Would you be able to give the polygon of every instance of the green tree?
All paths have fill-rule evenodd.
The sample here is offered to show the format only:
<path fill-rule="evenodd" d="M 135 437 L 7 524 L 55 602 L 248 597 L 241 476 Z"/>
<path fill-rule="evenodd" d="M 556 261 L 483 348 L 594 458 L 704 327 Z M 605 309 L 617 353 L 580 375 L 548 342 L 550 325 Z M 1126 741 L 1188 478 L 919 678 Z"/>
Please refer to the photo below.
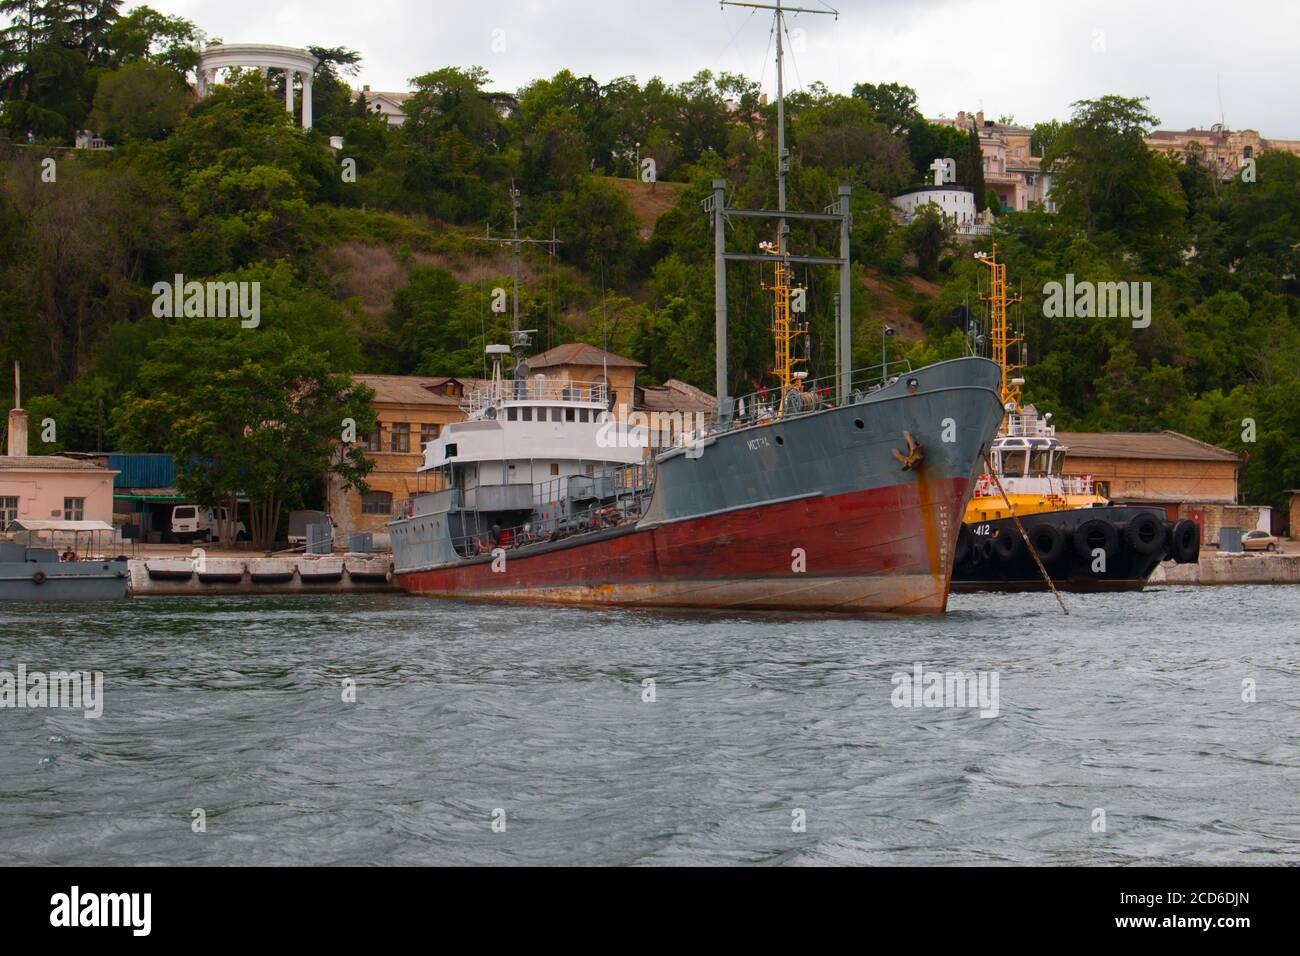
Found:
<path fill-rule="evenodd" d="M 146 61 L 132 61 L 100 77 L 90 121 L 90 126 L 111 142 L 160 139 L 176 127 L 187 108 L 189 99 L 188 93 L 172 69 Z"/>
<path fill-rule="evenodd" d="M 952 243 L 952 231 L 938 206 L 933 203 L 927 203 L 916 210 L 911 221 L 906 228 L 907 246 L 917 259 L 917 272 L 924 277 L 933 279 L 937 275 L 939 260 Z"/>
<path fill-rule="evenodd" d="M 1053 197 L 1064 220 L 1079 227 L 1091 238 L 1109 234 L 1132 251 L 1166 261 L 1181 250 L 1187 204 L 1173 167 L 1165 156 L 1147 149 L 1145 138 L 1159 120 L 1145 108 L 1145 98 L 1128 98 L 1110 95 L 1094 100 L 1076 101 L 1071 121 L 1062 128 L 1042 163 L 1053 176 Z"/>
<path fill-rule="evenodd" d="M 372 465 L 358 445 L 343 442 L 349 418 L 360 436 L 374 428 L 371 391 L 353 382 L 347 370 L 357 360 L 354 343 L 333 336 L 345 328 L 337 310 L 313 294 L 296 291 L 283 271 L 237 274 L 231 278 L 261 282 L 269 307 L 260 326 L 248 330 L 232 319 L 186 318 L 173 320 L 150 346 L 148 357 L 141 363 L 136 385 L 113 414 L 113 432 L 126 450 L 165 451 L 177 460 L 179 489 L 205 507 L 227 506 L 232 514 L 241 495 L 252 501 L 250 536 L 260 548 L 272 547 L 283 509 L 299 506 L 330 476 L 364 491 L 364 477 Z"/>
<path fill-rule="evenodd" d="M 896 134 L 909 127 L 922 117 L 917 107 L 917 94 L 913 88 L 893 82 L 879 84 L 861 83 L 855 85 L 852 92 L 853 97 L 863 100 L 871 107 L 874 118 L 892 134 Z"/>

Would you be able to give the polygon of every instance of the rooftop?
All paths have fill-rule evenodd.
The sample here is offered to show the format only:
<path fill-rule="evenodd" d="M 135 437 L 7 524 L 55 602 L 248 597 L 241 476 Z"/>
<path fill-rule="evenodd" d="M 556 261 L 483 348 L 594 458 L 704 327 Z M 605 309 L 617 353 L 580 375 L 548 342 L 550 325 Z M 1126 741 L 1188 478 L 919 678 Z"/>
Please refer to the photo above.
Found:
<path fill-rule="evenodd" d="M 698 388 L 676 379 L 671 379 L 658 386 L 644 386 L 639 389 L 643 392 L 642 410 L 665 412 L 710 412 L 716 409 L 716 399 Z"/>
<path fill-rule="evenodd" d="M 104 467 L 94 462 L 76 459 L 59 455 L 44 455 L 40 456 L 0 456 L 0 470 L 36 470 L 92 472 L 109 472 Z"/>
<path fill-rule="evenodd" d="M 448 377 L 359 374 L 353 376 L 353 381 L 370 387 L 375 393 L 375 402 L 389 404 L 444 406 L 458 408 L 461 400 L 456 397 L 438 393 L 432 390 L 446 384 Z M 467 385 L 471 381 L 462 379 Z"/>
<path fill-rule="evenodd" d="M 580 342 L 561 345 L 526 359 L 527 367 L 532 370 L 564 365 L 599 366 L 643 368 L 643 363 L 608 352 L 595 346 Z"/>
<path fill-rule="evenodd" d="M 1173 431 L 1167 430 L 1153 433 L 1121 432 L 1087 433 L 1083 432 L 1057 432 L 1055 436 L 1068 446 L 1070 458 L 1088 457 L 1099 458 L 1135 458 L 1173 460 L 1226 461 L 1237 462 L 1241 457 L 1232 452 Z"/>

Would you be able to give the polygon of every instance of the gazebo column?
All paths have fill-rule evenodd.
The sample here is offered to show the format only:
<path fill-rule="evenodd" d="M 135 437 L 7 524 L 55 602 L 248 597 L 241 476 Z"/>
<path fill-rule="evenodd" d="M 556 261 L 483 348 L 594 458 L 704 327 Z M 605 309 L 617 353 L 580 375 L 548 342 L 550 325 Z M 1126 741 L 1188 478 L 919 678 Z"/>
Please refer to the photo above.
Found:
<path fill-rule="evenodd" d="M 304 72 L 302 75 L 302 115 L 301 124 L 303 129 L 311 129 L 313 121 L 312 108 L 312 77 L 310 73 Z"/>
<path fill-rule="evenodd" d="M 294 71 L 291 69 L 285 69 L 285 105 L 286 111 L 292 115 L 294 111 L 293 85 Z"/>

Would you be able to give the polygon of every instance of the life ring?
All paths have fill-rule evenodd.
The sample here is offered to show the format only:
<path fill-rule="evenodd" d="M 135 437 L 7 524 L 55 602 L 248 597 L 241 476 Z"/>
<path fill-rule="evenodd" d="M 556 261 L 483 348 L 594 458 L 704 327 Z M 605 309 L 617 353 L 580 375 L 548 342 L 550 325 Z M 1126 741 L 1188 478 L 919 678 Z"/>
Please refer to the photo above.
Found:
<path fill-rule="evenodd" d="M 47 576 L 45 572 L 41 570 L 37 570 L 32 577 L 32 582 L 37 585 L 41 585 L 46 582 Z"/>
<path fill-rule="evenodd" d="M 1027 530 L 1032 548 L 1044 565 L 1052 564 L 1060 560 L 1066 552 L 1066 538 L 1060 529 L 1053 524 L 1041 523 Z"/>
<path fill-rule="evenodd" d="M 1200 543 L 1200 530 L 1196 523 L 1189 519 L 1183 518 L 1174 523 L 1169 533 L 1170 554 L 1177 563 L 1196 563 L 1199 557 Z"/>
<path fill-rule="evenodd" d="M 1019 557 L 1023 548 L 1023 542 L 1018 531 L 1014 528 L 1004 527 L 998 529 L 993 538 L 992 544 L 994 553 L 1001 561 L 1012 561 Z"/>
<path fill-rule="evenodd" d="M 1075 550 L 1079 557 L 1085 560 L 1092 560 L 1094 549 L 1101 548 L 1107 561 L 1113 559 L 1117 553 L 1119 541 L 1119 533 L 1115 525 L 1101 519 L 1091 519 L 1081 523 L 1074 531 L 1073 540 Z"/>
<path fill-rule="evenodd" d="M 1132 518 L 1125 528 L 1124 537 L 1128 545 L 1137 553 L 1147 555 L 1163 550 L 1166 538 L 1166 531 L 1164 522 L 1151 513 L 1141 513 Z"/>
<path fill-rule="evenodd" d="M 967 524 L 962 523 L 960 527 L 956 542 L 954 554 L 954 563 L 958 565 L 964 564 L 971 555 L 973 534 Z"/>

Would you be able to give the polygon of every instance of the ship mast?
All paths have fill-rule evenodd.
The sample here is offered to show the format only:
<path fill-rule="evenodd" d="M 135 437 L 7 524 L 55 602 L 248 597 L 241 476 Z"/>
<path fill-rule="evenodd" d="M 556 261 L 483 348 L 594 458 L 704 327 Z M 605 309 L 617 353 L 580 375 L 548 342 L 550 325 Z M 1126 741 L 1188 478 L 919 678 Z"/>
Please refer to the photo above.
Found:
<path fill-rule="evenodd" d="M 795 366 L 807 360 L 795 357 L 794 343 L 799 336 L 807 334 L 807 324 L 793 321 L 791 307 L 791 271 L 787 248 L 788 226 L 785 216 L 778 218 L 776 242 L 760 244 L 763 251 L 776 257 L 775 272 L 772 284 L 764 287 L 774 292 L 773 334 L 775 347 L 774 372 L 780 383 L 783 410 L 786 392 L 799 389 Z M 773 11 L 773 23 L 776 36 L 777 134 L 777 163 L 778 213 L 787 212 L 787 174 L 789 170 L 788 150 L 785 145 L 784 82 L 783 76 L 784 54 L 784 14 L 789 13 L 804 13 L 834 15 L 838 19 L 838 11 L 830 8 L 814 9 L 787 6 L 780 0 L 773 3 L 749 2 L 745 0 L 721 0 L 721 6 L 731 5 Z"/>
<path fill-rule="evenodd" d="M 518 216 L 520 205 L 520 192 L 512 179 L 511 185 L 512 229 L 510 238 L 491 237 L 490 233 L 482 237 L 475 237 L 480 241 L 509 244 L 512 250 L 512 348 L 518 370 L 523 361 L 530 343 L 529 336 L 536 330 L 522 330 L 520 326 L 519 305 L 519 260 L 520 246 L 526 243 L 546 245 L 552 260 L 556 254 L 556 247 L 562 241 L 555 238 L 553 227 L 551 239 L 520 238 L 518 230 Z"/>
<path fill-rule="evenodd" d="M 996 260 L 996 241 L 989 255 L 977 253 L 975 258 L 990 268 L 990 292 L 981 298 L 990 303 L 990 326 L 992 350 L 992 358 L 999 366 L 1001 373 L 1001 400 L 1005 410 L 1010 405 L 1017 414 L 1021 408 L 1021 390 L 1024 380 L 1015 374 L 1024 367 L 1012 358 L 1014 348 L 1023 342 L 1023 337 L 1008 328 L 1007 306 L 1021 301 L 1020 296 L 1008 296 L 1006 286 L 1006 265 Z"/>

